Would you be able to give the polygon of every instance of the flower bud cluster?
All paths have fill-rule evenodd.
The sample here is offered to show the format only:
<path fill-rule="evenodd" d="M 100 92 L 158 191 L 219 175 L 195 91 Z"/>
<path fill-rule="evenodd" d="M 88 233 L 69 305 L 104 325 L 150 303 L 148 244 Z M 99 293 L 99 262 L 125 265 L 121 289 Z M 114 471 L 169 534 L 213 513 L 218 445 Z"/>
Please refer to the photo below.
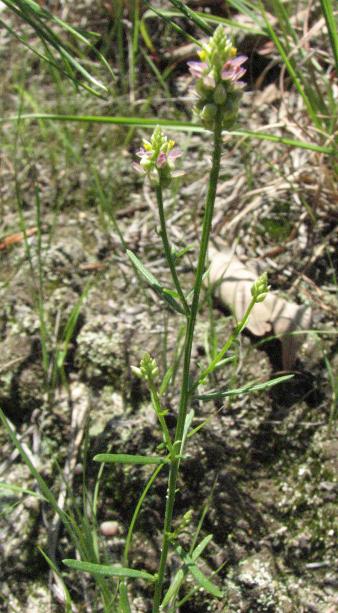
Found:
<path fill-rule="evenodd" d="M 188 62 L 189 69 L 192 75 L 197 78 L 196 89 L 199 99 L 194 109 L 207 129 L 213 129 L 217 111 L 222 110 L 222 126 L 227 129 L 233 126 L 237 117 L 239 102 L 245 83 L 240 80 L 247 70 L 242 65 L 248 58 L 243 55 L 238 55 L 230 40 L 226 35 L 223 26 L 219 25 L 207 44 L 204 44 L 198 54 L 202 62 Z"/>
<path fill-rule="evenodd" d="M 157 185 L 160 181 L 163 186 L 168 185 L 172 178 L 181 174 L 173 171 L 176 159 L 182 155 L 181 151 L 175 147 L 175 140 L 168 140 L 158 125 L 154 131 L 150 141 L 143 140 L 143 147 L 135 154 L 140 158 L 140 162 L 133 165 L 135 170 L 144 175 L 148 176 L 152 184 Z"/>
<path fill-rule="evenodd" d="M 153 381 L 157 377 L 159 370 L 155 359 L 151 357 L 148 353 L 145 353 L 140 363 L 140 367 L 131 366 L 131 370 L 137 377 L 146 381 Z"/>
<path fill-rule="evenodd" d="M 251 288 L 251 294 L 253 298 L 254 298 L 256 303 L 261 302 L 263 302 L 267 295 L 270 288 L 268 284 L 268 280 L 266 271 L 255 281 Z"/>

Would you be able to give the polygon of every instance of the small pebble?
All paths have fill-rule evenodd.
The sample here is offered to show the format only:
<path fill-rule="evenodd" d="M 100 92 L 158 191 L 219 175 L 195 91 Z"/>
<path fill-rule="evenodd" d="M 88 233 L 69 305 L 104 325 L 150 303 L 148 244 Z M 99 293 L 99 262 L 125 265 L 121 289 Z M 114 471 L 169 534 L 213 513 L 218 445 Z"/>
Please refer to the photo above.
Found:
<path fill-rule="evenodd" d="M 108 537 L 118 536 L 121 532 L 120 526 L 118 522 L 116 521 L 106 521 L 101 523 L 100 527 L 100 531 L 103 536 Z"/>

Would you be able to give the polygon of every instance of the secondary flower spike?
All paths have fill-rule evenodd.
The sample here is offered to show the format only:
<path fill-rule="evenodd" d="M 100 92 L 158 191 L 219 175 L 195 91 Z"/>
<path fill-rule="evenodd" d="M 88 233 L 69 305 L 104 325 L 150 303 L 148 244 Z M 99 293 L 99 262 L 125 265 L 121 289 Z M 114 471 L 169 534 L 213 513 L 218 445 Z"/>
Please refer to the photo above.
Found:
<path fill-rule="evenodd" d="M 157 184 L 160 179 L 163 186 L 168 185 L 173 177 L 181 175 L 181 172 L 173 172 L 175 165 L 176 159 L 183 154 L 175 145 L 175 141 L 167 138 L 158 125 L 154 131 L 150 141 L 143 139 L 143 146 L 135 153 L 140 159 L 139 163 L 133 163 L 134 169 L 140 173 L 149 177 L 152 183 Z"/>
<path fill-rule="evenodd" d="M 196 111 L 206 128 L 213 129 L 215 117 L 218 111 L 222 111 L 223 128 L 231 128 L 237 119 L 239 101 L 245 84 L 241 79 L 247 70 L 242 66 L 247 59 L 245 55 L 237 55 L 237 50 L 232 46 L 232 42 L 226 35 L 224 28 L 220 24 L 214 34 L 198 53 L 200 57 L 200 62 L 192 61 L 187 64 L 193 77 L 197 78 L 196 89 L 199 99 L 195 107 Z"/>

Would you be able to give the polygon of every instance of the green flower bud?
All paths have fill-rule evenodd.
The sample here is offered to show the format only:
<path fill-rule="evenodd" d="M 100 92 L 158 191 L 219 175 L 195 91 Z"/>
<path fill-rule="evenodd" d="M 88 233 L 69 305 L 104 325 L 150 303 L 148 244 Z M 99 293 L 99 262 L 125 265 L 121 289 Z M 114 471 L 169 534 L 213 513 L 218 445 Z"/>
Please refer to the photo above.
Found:
<path fill-rule="evenodd" d="M 145 381 L 149 381 L 155 379 L 159 372 L 157 364 L 155 359 L 154 359 L 147 353 L 145 353 L 140 363 L 140 369 L 142 377 Z"/>
<path fill-rule="evenodd" d="M 214 104 L 205 104 L 200 114 L 201 119 L 209 122 L 214 120 L 217 112 L 217 106 Z"/>
<path fill-rule="evenodd" d="M 255 282 L 252 286 L 251 289 L 251 294 L 253 298 L 254 298 L 256 303 L 261 302 L 263 302 L 267 295 L 270 288 L 268 284 L 268 279 L 267 274 L 265 271 Z"/>
<path fill-rule="evenodd" d="M 219 83 L 216 87 L 214 91 L 213 98 L 216 105 L 224 105 L 225 102 L 227 97 L 227 92 L 223 84 Z"/>

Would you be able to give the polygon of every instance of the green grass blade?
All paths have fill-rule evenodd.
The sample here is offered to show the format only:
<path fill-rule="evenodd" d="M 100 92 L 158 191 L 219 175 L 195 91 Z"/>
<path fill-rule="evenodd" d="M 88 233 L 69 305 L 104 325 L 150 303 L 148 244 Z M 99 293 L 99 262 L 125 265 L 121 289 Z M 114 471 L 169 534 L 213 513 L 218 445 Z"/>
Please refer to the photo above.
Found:
<path fill-rule="evenodd" d="M 39 493 L 29 489 L 19 486 L 1 481 L 0 482 L 0 496 L 1 494 L 1 490 L 6 491 L 8 491 L 18 495 L 25 494 L 36 497 L 37 498 L 46 501 L 45 497 L 43 496 Z"/>
<path fill-rule="evenodd" d="M 212 539 L 214 535 L 210 534 L 205 537 L 202 540 L 196 547 L 191 554 L 192 560 L 196 562 L 199 557 L 201 556 L 204 550 L 208 545 Z"/>
<path fill-rule="evenodd" d="M 43 496 L 60 518 L 64 524 L 69 525 L 69 519 L 66 513 L 59 507 L 56 499 L 47 484 L 34 465 L 23 448 L 13 429 L 2 410 L 0 408 L 0 419 L 6 431 L 15 447 L 19 452 L 23 460 L 28 467 L 32 475 L 36 480 Z"/>
<path fill-rule="evenodd" d="M 195 14 L 203 18 L 206 23 L 215 24 L 215 25 L 222 24 L 230 28 L 237 29 L 251 33 L 251 34 L 266 35 L 266 31 L 264 27 L 260 27 L 257 25 L 242 24 L 234 19 L 230 19 L 222 17 L 216 15 L 208 14 L 196 11 Z M 184 38 L 193 42 L 199 46 L 201 46 L 201 42 L 189 34 L 171 19 L 182 15 L 179 11 L 160 9 L 156 9 L 152 6 L 143 16 L 144 24 L 146 19 L 153 17 L 152 12 L 157 14 L 156 15 L 160 18 L 165 21 L 176 31 L 181 34 Z M 147 32 L 145 32 L 146 39 L 149 43 L 149 35 L 147 38 Z"/>
<path fill-rule="evenodd" d="M 161 608 L 167 606 L 172 599 L 176 597 L 181 586 L 188 572 L 188 568 L 185 567 L 184 570 L 182 568 L 178 570 L 167 591 L 165 595 L 161 604 Z M 212 535 L 210 534 L 205 537 L 194 550 L 191 555 L 191 559 L 196 562 L 212 539 Z"/>
<path fill-rule="evenodd" d="M 294 61 L 289 55 L 287 50 L 283 44 L 282 39 L 277 34 L 271 24 L 263 4 L 261 0 L 259 0 L 259 6 L 260 4 L 262 14 L 264 18 L 267 31 L 271 39 L 275 45 L 287 69 L 298 92 L 302 98 L 308 114 L 314 126 L 320 129 L 321 127 L 321 122 L 318 117 L 316 111 L 313 107 L 311 100 L 304 87 L 302 82 L 302 78 L 299 74 Z"/>
<path fill-rule="evenodd" d="M 56 365 L 59 370 L 63 367 L 65 359 L 67 355 L 70 343 L 73 337 L 75 328 L 81 311 L 82 306 L 88 294 L 89 290 L 91 286 L 91 282 L 88 282 L 83 292 L 72 309 L 67 321 L 64 332 L 64 337 L 62 341 L 62 349 L 58 350 L 56 358 Z"/>
<path fill-rule="evenodd" d="M 111 463 L 115 463 L 133 465 L 144 465 L 153 464 L 157 465 L 166 463 L 167 459 L 163 457 L 159 456 L 148 456 L 125 454 L 116 454 L 104 453 L 102 454 L 97 454 L 93 459 L 98 462 Z"/>
<path fill-rule="evenodd" d="M 70 559 L 62 560 L 63 564 L 71 569 L 89 573 L 90 574 L 108 577 L 113 577 L 132 578 L 141 579 L 152 582 L 156 582 L 156 576 L 153 575 L 145 571 L 141 571 L 123 567 L 122 566 L 106 565 L 97 564 Z"/>
<path fill-rule="evenodd" d="M 56 17 L 46 9 L 42 9 L 38 4 L 29 0 L 3 0 L 8 8 L 33 29 L 35 33 L 40 39 L 46 50 L 50 51 L 49 47 L 55 50 L 61 61 L 60 65 L 51 52 L 52 59 L 37 52 L 34 52 L 47 62 L 52 64 L 76 84 L 86 89 L 91 93 L 98 96 L 102 96 L 102 93 L 97 92 L 91 85 L 106 93 L 108 92 L 107 87 L 86 70 L 77 58 L 78 52 L 75 48 L 61 39 L 47 23 L 51 23 L 60 27 L 74 38 L 87 45 L 99 59 L 102 64 L 112 73 L 106 60 L 96 51 L 91 42 L 86 37 L 73 27 Z M 31 46 L 27 44 L 23 37 L 13 32 L 18 39 L 29 48 L 33 50 Z M 81 81 L 75 76 L 79 72 L 87 83 Z M 5 26 L 8 31 L 13 31 L 9 26 Z"/>
<path fill-rule="evenodd" d="M 117 125 L 122 125 L 128 127 L 153 128 L 158 125 L 168 130 L 202 133 L 208 135 L 212 134 L 200 125 L 189 121 L 181 121 L 166 119 L 155 119 L 135 117 L 84 115 L 71 115 L 40 113 L 33 113 L 29 114 L 21 114 L 20 116 L 0 117 L 0 123 L 13 122 L 20 120 L 39 120 L 67 122 L 93 123 Z M 237 136 L 266 141 L 273 142 L 296 148 L 300 148 L 330 155 L 334 154 L 335 150 L 333 146 L 319 145 L 286 137 L 266 133 L 262 132 L 239 129 L 229 132 L 224 130 L 223 133 L 230 136 Z"/>
<path fill-rule="evenodd" d="M 172 5 L 177 9 L 186 17 L 190 20 L 199 28 L 207 35 L 213 34 L 211 29 L 203 18 L 199 16 L 196 12 L 192 10 L 184 3 L 180 0 L 169 0 Z"/>
<path fill-rule="evenodd" d="M 338 70 L 338 38 L 337 25 L 333 9 L 333 5 L 331 0 L 320 0 L 321 7 L 323 12 L 327 27 L 332 49 L 335 61 L 336 71 Z"/>
<path fill-rule="evenodd" d="M 68 589 L 64 582 L 61 574 L 59 570 L 55 564 L 45 552 L 38 545 L 38 549 L 45 560 L 49 566 L 52 570 L 57 576 L 63 589 L 65 601 L 65 613 L 72 613 L 73 609 L 72 604 L 72 600 Z"/>

